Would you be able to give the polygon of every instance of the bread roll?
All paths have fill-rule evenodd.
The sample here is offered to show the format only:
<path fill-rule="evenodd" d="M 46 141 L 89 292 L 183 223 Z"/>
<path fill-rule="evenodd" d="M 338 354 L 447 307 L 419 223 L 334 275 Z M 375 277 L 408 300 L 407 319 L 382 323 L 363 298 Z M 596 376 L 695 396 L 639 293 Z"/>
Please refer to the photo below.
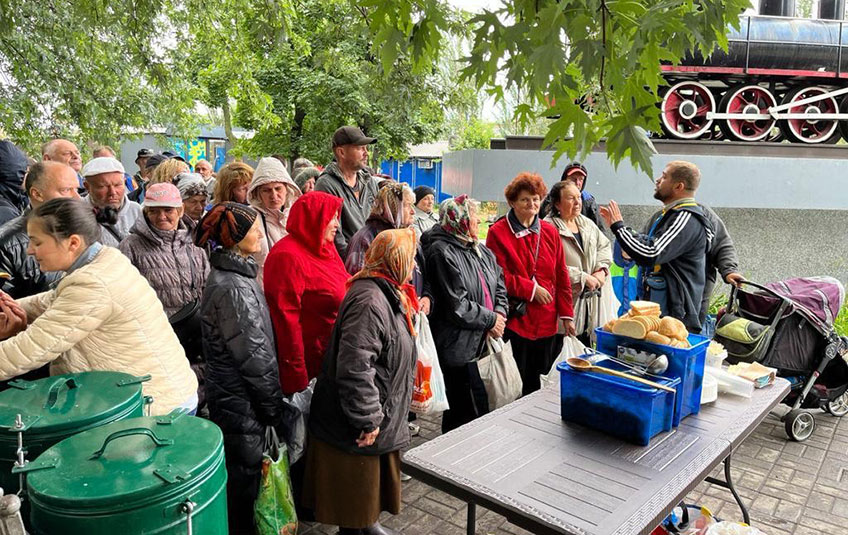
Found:
<path fill-rule="evenodd" d="M 668 317 L 663 317 L 660 322 L 660 327 L 656 330 L 661 334 L 679 340 L 687 340 L 688 336 L 688 332 L 682 322 L 676 318 Z"/>
<path fill-rule="evenodd" d="M 645 340 L 649 342 L 664 345 L 671 345 L 672 339 L 655 331 L 647 333 Z"/>
<path fill-rule="evenodd" d="M 620 319 L 613 325 L 613 333 L 619 335 L 637 339 L 644 339 L 648 332 L 644 324 L 632 319 Z"/>

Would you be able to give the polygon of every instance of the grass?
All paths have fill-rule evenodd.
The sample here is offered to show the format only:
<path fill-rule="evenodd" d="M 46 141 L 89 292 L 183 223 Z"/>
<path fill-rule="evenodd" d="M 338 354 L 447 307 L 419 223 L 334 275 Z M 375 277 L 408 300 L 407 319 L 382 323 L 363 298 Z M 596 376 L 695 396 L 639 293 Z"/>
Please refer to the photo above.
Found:
<path fill-rule="evenodd" d="M 837 317 L 834 322 L 834 328 L 839 336 L 848 336 L 848 304 L 844 304 L 841 308 Z"/>

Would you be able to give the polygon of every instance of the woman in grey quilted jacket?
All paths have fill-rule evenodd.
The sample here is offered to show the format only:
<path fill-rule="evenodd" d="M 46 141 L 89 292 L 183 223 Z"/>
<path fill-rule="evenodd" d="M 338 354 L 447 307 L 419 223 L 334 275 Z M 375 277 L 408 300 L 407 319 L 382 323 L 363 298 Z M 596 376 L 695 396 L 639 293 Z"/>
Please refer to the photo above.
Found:
<path fill-rule="evenodd" d="M 161 301 L 167 315 L 171 317 L 183 307 L 201 297 L 210 268 L 205 252 L 193 244 L 192 237 L 181 218 L 183 214 L 182 198 L 177 187 L 169 183 L 159 183 L 148 187 L 143 205 L 143 216 L 137 220 L 128 237 L 121 242 L 119 248 L 147 280 Z"/>

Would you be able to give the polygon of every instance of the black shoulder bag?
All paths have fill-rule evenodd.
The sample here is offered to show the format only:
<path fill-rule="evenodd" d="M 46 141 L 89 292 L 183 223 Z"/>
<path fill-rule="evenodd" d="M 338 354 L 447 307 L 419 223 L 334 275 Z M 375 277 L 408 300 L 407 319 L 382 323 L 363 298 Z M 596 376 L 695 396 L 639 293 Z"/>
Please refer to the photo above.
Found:
<path fill-rule="evenodd" d="M 169 321 L 183 348 L 190 363 L 195 364 L 203 361 L 202 347 L 201 316 L 199 312 L 200 306 L 200 299 L 194 299 L 186 304 L 179 310 L 169 317 Z M 190 251 L 187 251 L 188 260 L 191 279 L 191 289 L 193 294 L 195 289 L 193 259 Z"/>

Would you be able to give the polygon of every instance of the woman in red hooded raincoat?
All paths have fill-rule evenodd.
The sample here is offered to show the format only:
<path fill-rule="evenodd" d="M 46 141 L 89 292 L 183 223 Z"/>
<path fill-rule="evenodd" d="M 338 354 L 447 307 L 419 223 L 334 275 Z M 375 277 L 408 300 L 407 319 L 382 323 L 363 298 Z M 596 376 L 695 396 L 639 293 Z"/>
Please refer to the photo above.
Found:
<path fill-rule="evenodd" d="M 314 191 L 303 195 L 291 207 L 286 227 L 288 234 L 273 246 L 265 262 L 264 290 L 275 332 L 281 385 L 285 395 L 305 390 L 310 379 L 317 377 L 321 369 L 323 356 L 341 303 L 345 294 L 345 285 L 349 275 L 334 245 L 334 236 L 339 227 L 339 215 L 343 200 L 326 193 Z"/>

